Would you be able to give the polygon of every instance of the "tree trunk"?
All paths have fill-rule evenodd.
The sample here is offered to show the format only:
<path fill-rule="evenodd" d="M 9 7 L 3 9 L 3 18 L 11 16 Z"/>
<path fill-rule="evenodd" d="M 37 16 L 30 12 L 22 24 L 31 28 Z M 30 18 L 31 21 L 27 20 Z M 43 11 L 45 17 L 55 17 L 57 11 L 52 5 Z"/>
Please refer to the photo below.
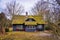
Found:
<path fill-rule="evenodd" d="M 0 34 L 5 34 L 5 28 L 0 25 Z"/>
<path fill-rule="evenodd" d="M 5 29 L 6 28 L 2 27 L 2 34 L 5 34 Z"/>

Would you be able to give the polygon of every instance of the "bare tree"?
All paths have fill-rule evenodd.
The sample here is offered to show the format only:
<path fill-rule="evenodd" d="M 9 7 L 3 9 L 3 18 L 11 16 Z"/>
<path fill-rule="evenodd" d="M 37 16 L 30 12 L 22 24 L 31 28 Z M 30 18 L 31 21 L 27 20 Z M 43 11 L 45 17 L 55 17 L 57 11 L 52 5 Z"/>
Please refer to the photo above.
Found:
<path fill-rule="evenodd" d="M 53 3 L 51 3 L 48 1 L 39 1 L 34 7 L 33 9 L 32 7 L 32 11 L 34 14 L 41 15 L 42 15 L 45 20 L 49 20 L 49 21 L 54 23 L 55 22 L 57 21 L 58 17 L 59 10 L 57 9 L 59 9 L 57 3 L 56 5 L 56 1 L 53 1 Z"/>
<path fill-rule="evenodd" d="M 40 1 L 38 2 L 37 2 L 35 6 L 32 8 L 32 13 L 33 11 L 34 15 L 39 15 L 43 17 L 45 21 L 46 15 L 49 11 L 48 6 L 48 2 L 44 1 Z"/>
<path fill-rule="evenodd" d="M 24 10 L 23 6 L 16 2 L 17 1 L 13 1 L 11 2 L 6 4 L 6 7 L 5 12 L 7 12 L 6 15 L 9 16 L 13 17 L 13 15 L 19 15 L 24 12 Z"/>
<path fill-rule="evenodd" d="M 50 10 L 51 17 L 52 21 L 53 22 L 57 24 L 58 21 L 60 16 L 59 17 L 60 13 L 60 10 L 59 12 L 60 8 L 60 7 L 56 1 L 52 2 L 54 3 L 48 3 L 51 5 Z M 51 12 L 51 10 L 52 10 L 52 11 Z"/>
<path fill-rule="evenodd" d="M 14 17 L 14 15 L 19 15 L 24 12 L 24 10 L 23 6 L 16 2 L 17 1 L 12 1 L 6 4 L 6 10 L 5 8 L 4 12 L 8 19 L 9 16 L 10 21 L 8 21 L 5 23 L 11 24 L 12 27 L 12 21 Z M 8 26 L 5 28 L 10 28 Z"/>
<path fill-rule="evenodd" d="M 60 0 L 56 0 L 59 5 L 58 11 L 59 9 L 58 20 L 59 23 L 60 19 Z"/>
<path fill-rule="evenodd" d="M 34 6 L 33 10 L 32 10 L 35 14 L 38 14 L 38 15 L 43 15 L 43 17 L 46 17 L 45 20 L 47 19 L 48 24 L 54 33 L 54 35 L 56 35 L 56 38 L 57 38 L 57 35 L 60 35 L 60 31 L 59 31 L 60 30 L 59 27 L 58 28 L 57 22 L 60 17 L 59 17 L 60 15 L 59 15 L 60 13 L 59 13 L 60 11 L 59 11 L 60 9 L 59 9 L 59 5 L 57 4 L 56 1 L 51 0 L 53 1 L 53 3 L 50 2 L 48 1 L 48 2 L 42 2 L 40 1 L 37 3 L 36 6 Z M 59 33 L 59 34 L 58 33 Z M 56 34 L 57 34 L 57 35 Z M 58 39 L 57 40 L 58 40 Z"/>

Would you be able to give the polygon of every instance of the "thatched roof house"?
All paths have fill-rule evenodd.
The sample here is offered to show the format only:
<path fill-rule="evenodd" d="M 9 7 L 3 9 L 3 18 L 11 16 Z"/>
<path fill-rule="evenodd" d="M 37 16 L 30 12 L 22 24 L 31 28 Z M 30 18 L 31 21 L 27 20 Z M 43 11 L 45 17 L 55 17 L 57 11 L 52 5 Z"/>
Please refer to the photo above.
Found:
<path fill-rule="evenodd" d="M 42 17 L 38 16 L 34 15 L 36 16 L 31 16 L 33 15 L 29 16 L 31 15 L 27 16 L 19 15 L 15 15 L 13 18 L 12 22 L 13 26 L 13 30 L 15 31 L 19 30 L 32 31 L 40 30 L 44 30 L 44 26 L 46 23 L 43 19 Z"/>

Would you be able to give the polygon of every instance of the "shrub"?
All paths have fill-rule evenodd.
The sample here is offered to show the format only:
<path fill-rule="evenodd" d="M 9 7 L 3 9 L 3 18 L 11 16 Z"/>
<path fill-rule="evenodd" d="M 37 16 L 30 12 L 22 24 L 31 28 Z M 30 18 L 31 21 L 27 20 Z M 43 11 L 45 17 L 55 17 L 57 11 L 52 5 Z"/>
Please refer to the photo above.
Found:
<path fill-rule="evenodd" d="M 50 26 L 46 25 L 48 26 L 45 26 L 45 30 L 51 30 Z"/>
<path fill-rule="evenodd" d="M 5 32 L 9 32 L 9 29 L 7 28 L 5 28 Z"/>

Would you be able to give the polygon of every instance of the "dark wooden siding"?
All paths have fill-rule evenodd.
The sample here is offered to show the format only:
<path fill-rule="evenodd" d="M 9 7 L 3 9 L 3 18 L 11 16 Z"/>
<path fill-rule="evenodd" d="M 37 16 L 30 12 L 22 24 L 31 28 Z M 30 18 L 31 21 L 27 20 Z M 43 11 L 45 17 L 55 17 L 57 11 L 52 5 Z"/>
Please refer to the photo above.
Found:
<path fill-rule="evenodd" d="M 20 31 L 24 30 L 24 29 L 23 25 L 15 24 L 13 26 L 13 31 Z"/>
<path fill-rule="evenodd" d="M 13 31 L 23 31 L 24 30 L 28 32 L 40 31 L 43 31 L 44 29 L 44 24 L 33 25 L 31 26 L 22 24 L 19 25 L 15 24 L 13 26 Z M 22 25 L 22 29 L 20 28 L 21 26 Z"/>
<path fill-rule="evenodd" d="M 28 27 L 30 26 L 26 26 L 25 31 L 29 32 L 33 32 L 36 31 L 36 26 L 30 27 L 32 26 Z"/>

